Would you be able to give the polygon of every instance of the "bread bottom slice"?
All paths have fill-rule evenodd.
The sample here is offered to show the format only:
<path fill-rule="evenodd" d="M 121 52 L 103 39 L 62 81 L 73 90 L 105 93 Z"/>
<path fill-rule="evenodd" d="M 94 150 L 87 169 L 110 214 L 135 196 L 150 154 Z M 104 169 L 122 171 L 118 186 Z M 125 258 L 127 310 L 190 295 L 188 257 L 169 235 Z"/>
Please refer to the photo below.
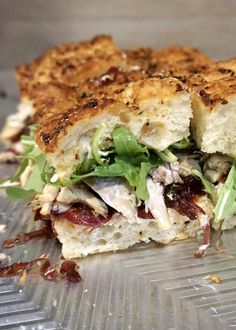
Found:
<path fill-rule="evenodd" d="M 104 224 L 98 227 L 91 227 L 75 224 L 63 218 L 54 220 L 54 227 L 57 233 L 59 241 L 62 243 L 62 253 L 65 259 L 85 257 L 90 254 L 126 249 L 135 244 L 141 242 L 145 242 L 147 243 L 152 240 L 161 243 L 166 244 L 174 240 L 180 240 L 198 236 L 203 233 L 198 220 L 189 221 L 188 218 L 179 214 L 174 209 L 169 209 L 169 212 L 172 223 L 171 229 L 164 230 L 155 219 L 140 219 L 135 223 L 130 223 L 122 214 L 114 214 L 111 220 Z"/>

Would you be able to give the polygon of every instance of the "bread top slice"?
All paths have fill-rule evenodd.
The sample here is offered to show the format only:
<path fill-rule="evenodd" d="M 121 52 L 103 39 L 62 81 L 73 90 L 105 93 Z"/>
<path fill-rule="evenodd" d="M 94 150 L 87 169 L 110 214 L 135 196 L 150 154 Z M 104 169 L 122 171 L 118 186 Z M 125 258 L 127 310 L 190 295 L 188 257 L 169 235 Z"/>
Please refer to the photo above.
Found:
<path fill-rule="evenodd" d="M 205 55 L 195 48 L 186 47 L 178 45 L 173 45 L 175 46 L 171 46 L 157 50 L 146 47 L 141 47 L 127 50 L 126 53 L 127 58 L 127 62 L 131 68 L 138 68 L 146 71 L 149 76 L 156 76 L 165 77 L 170 76 L 175 77 L 182 81 L 182 82 L 186 82 L 191 76 L 204 71 L 215 63 Z"/>
<path fill-rule="evenodd" d="M 169 47 L 154 51 L 152 55 L 153 61 L 152 69 L 156 74 L 161 73 L 164 75 L 172 76 L 177 78 L 183 82 L 187 82 L 189 77 L 196 74 L 206 70 L 209 67 L 215 63 L 205 55 L 195 48 L 186 47 L 177 45 Z M 155 67 L 154 62 L 156 65 Z"/>
<path fill-rule="evenodd" d="M 236 77 L 232 76 L 225 77 L 201 84 L 192 88 L 191 94 L 193 111 L 192 129 L 194 137 L 202 151 L 209 153 L 220 152 L 235 157 L 236 155 Z"/>
<path fill-rule="evenodd" d="M 96 129 L 105 123 L 107 126 L 105 137 L 109 139 L 114 128 L 120 126 L 125 126 L 132 132 L 140 143 L 156 150 L 163 150 L 173 143 L 189 135 L 189 125 L 192 114 L 191 107 L 190 96 L 184 85 L 175 78 L 144 78 L 144 79 L 119 85 L 119 94 L 114 86 L 104 95 L 95 94 L 91 97 L 81 99 L 78 91 L 74 89 L 68 89 L 66 98 L 64 95 L 65 91 L 56 86 L 58 95 L 56 102 L 48 96 L 47 110 L 43 116 L 38 118 L 38 122 L 41 126 L 36 133 L 36 141 L 58 173 L 62 179 L 68 177 L 76 166 L 82 162 L 87 154 L 91 153 L 91 141 Z M 36 103 L 39 108 L 41 104 L 39 99 Z M 43 104 L 45 107 L 45 100 Z"/>
<path fill-rule="evenodd" d="M 149 71 L 152 67 L 153 63 L 155 66 L 155 60 L 153 56 L 153 54 L 154 50 L 149 47 L 142 46 L 138 47 L 132 48 L 125 50 L 125 52 L 127 60 L 127 67 L 131 70 L 142 70 Z"/>
<path fill-rule="evenodd" d="M 32 99 L 31 94 L 40 84 L 56 83 L 60 83 L 64 85 L 73 87 L 90 77 L 101 74 L 106 71 L 113 65 L 123 67 L 126 63 L 126 55 L 115 45 L 110 36 L 98 36 L 90 40 L 79 43 L 73 43 L 63 44 L 53 48 L 47 52 L 41 57 L 37 59 L 30 64 L 26 64 L 18 66 L 16 76 L 20 87 L 21 97 L 24 98 Z"/>
<path fill-rule="evenodd" d="M 108 70 L 80 82 L 79 86 L 76 86 L 77 93 L 80 103 L 82 103 L 89 97 L 93 97 L 96 93 L 98 98 L 105 97 L 120 98 L 115 94 L 119 94 L 124 89 L 123 85 L 130 82 L 133 82 L 147 78 L 156 77 L 161 78 L 174 76 L 174 74 L 181 73 L 182 77 L 176 77 L 181 80 L 189 80 L 194 71 L 192 65 L 199 72 L 213 63 L 213 62 L 204 55 L 195 49 L 179 46 L 173 46 L 157 51 L 147 47 L 142 47 L 126 50 L 126 67 L 117 67 L 115 61 L 113 64 Z M 47 105 L 47 99 L 50 98 L 50 102 L 54 99 L 56 100 L 58 94 L 56 90 L 61 88 L 61 94 L 66 95 L 66 91 L 68 90 L 68 86 L 57 81 L 53 83 L 42 85 L 38 85 L 38 87 L 32 91 L 31 96 L 35 103 L 42 103 L 42 98 L 44 98 Z M 43 111 L 43 107 L 37 104 L 36 111 Z M 54 98 L 51 92 L 53 88 L 55 91 L 55 96 Z M 65 88 L 65 92 L 63 94 L 63 88 Z M 45 107 L 46 111 L 48 110 L 46 105 Z"/>
<path fill-rule="evenodd" d="M 190 48 L 179 46 L 172 46 L 157 51 L 147 47 L 140 47 L 123 51 L 116 46 L 110 36 L 100 35 L 88 41 L 77 43 L 62 44 L 51 49 L 42 56 L 31 63 L 18 66 L 16 73 L 17 80 L 19 84 L 22 99 L 28 99 L 32 100 L 34 91 L 42 84 L 55 83 L 59 83 L 66 86 L 77 87 L 83 82 L 89 78 L 100 75 L 105 72 L 111 67 L 120 67 L 128 71 L 136 69 L 143 70 L 151 74 L 165 73 L 166 76 L 178 76 L 183 77 L 191 75 L 202 70 L 212 62 L 204 55 L 194 48 Z"/>

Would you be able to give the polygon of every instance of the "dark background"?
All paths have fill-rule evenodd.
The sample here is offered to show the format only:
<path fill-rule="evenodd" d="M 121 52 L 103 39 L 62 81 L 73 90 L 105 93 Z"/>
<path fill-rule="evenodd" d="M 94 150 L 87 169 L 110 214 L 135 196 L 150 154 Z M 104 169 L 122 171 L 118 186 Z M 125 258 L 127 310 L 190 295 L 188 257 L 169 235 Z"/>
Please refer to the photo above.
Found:
<path fill-rule="evenodd" d="M 155 47 L 159 47 L 177 43 L 195 46 L 215 58 L 224 58 L 236 55 L 236 0 L 230 0 L 141 0 L 76 0 L 0 0 L 0 69 L 10 69 L 18 63 L 25 62 L 40 54 L 53 45 L 67 41 L 75 41 L 89 38 L 98 33 L 112 34 L 119 46 L 126 47 L 143 44 L 148 44 Z"/>

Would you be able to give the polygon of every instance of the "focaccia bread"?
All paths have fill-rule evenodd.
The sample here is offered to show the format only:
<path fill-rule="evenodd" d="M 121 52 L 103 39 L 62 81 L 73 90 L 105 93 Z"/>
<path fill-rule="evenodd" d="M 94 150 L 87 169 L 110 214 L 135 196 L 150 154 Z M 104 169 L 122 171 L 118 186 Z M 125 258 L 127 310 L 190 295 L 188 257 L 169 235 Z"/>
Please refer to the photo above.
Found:
<path fill-rule="evenodd" d="M 60 102 L 56 102 L 55 106 L 47 108 L 47 114 L 40 120 L 40 128 L 36 134 L 36 140 L 38 144 L 45 153 L 50 162 L 56 169 L 61 178 L 67 177 L 73 170 L 75 166 L 82 163 L 86 155 L 91 153 L 91 143 L 92 137 L 98 127 L 100 127 L 105 122 L 107 126 L 105 139 L 110 139 L 112 130 L 118 126 L 125 126 L 131 131 L 139 142 L 160 152 L 173 143 L 185 138 L 189 135 L 189 129 L 190 119 L 192 115 L 190 96 L 184 85 L 174 78 L 147 78 L 139 81 L 123 85 L 123 90 L 118 94 L 109 93 L 106 99 L 100 99 L 96 98 L 96 93 L 93 99 L 87 99 L 85 103 L 81 105 L 76 96 L 74 98 L 68 96 Z M 63 111 L 57 111 L 62 107 Z"/>
<path fill-rule="evenodd" d="M 192 123 L 193 133 L 199 147 L 203 151 L 209 153 L 220 152 L 235 157 L 236 129 L 235 110 L 236 112 L 236 59 L 234 58 L 227 61 L 221 61 L 217 63 L 205 72 L 197 75 L 190 80 L 193 112 L 193 119 Z"/>

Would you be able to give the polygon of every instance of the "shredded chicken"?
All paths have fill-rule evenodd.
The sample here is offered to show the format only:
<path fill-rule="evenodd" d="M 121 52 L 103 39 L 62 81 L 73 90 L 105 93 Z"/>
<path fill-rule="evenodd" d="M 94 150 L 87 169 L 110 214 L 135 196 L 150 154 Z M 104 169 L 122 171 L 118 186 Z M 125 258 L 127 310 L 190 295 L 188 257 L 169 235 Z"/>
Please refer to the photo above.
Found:
<path fill-rule="evenodd" d="M 179 174 L 179 167 L 178 162 L 173 162 L 175 163 L 166 163 L 165 166 L 160 166 L 152 170 L 151 175 L 153 179 L 154 182 L 159 182 L 165 185 L 165 186 L 174 183 L 183 183 L 183 182 Z"/>
<path fill-rule="evenodd" d="M 54 212 L 60 214 L 58 213 L 63 213 L 69 210 L 72 206 L 72 204 L 67 204 L 55 202 L 52 205 L 51 210 Z"/>
<path fill-rule="evenodd" d="M 196 200 L 196 204 L 202 208 L 205 213 L 206 214 L 199 213 L 198 216 L 201 228 L 203 229 L 203 237 L 202 242 L 195 253 L 195 257 L 200 258 L 204 256 L 208 247 L 209 247 L 211 239 L 211 230 L 210 219 L 214 216 L 213 211 L 214 207 L 211 200 L 205 195 L 200 197 Z"/>
<path fill-rule="evenodd" d="M 86 182 L 95 192 L 101 196 L 105 203 L 109 205 L 120 213 L 127 217 L 128 221 L 132 223 L 137 221 L 137 215 L 136 198 L 134 193 L 130 187 L 120 178 L 94 178 L 92 179 L 87 179 Z"/>
<path fill-rule="evenodd" d="M 204 173 L 207 179 L 214 183 L 219 182 L 221 178 L 227 174 L 230 168 L 232 160 L 228 156 L 224 155 L 219 155 L 215 154 L 215 155 L 210 156 L 207 160 L 204 166 Z"/>
<path fill-rule="evenodd" d="M 61 188 L 61 189 L 57 197 L 57 202 L 58 202 L 66 204 L 73 204 L 71 203 L 81 202 L 85 204 L 94 209 L 96 213 L 103 215 L 106 215 L 108 211 L 106 204 L 101 200 L 99 199 L 92 193 L 83 185 L 82 184 L 78 186 L 66 187 Z"/>
<path fill-rule="evenodd" d="M 163 193 L 163 186 L 158 182 L 154 182 L 150 176 L 147 180 L 147 187 L 149 195 L 149 199 L 145 202 L 145 207 L 146 211 L 150 211 L 154 218 L 159 222 L 160 226 L 164 229 L 168 229 L 171 227 L 171 223 L 165 203 Z"/>
<path fill-rule="evenodd" d="M 53 202 L 56 198 L 59 192 L 59 188 L 50 184 L 46 184 L 46 185 L 43 190 L 42 193 L 35 196 L 35 201 L 37 202 L 41 202 L 41 208 L 40 212 L 43 216 L 44 215 L 50 214 Z"/>
<path fill-rule="evenodd" d="M 187 176 L 192 174 L 192 170 L 195 169 L 201 172 L 201 168 L 199 164 L 199 161 L 196 159 L 191 155 L 186 155 L 180 154 L 182 155 L 178 155 L 179 163 L 179 174 L 183 176 Z"/>
<path fill-rule="evenodd" d="M 203 230 L 203 238 L 202 242 L 198 248 L 194 255 L 196 258 L 200 258 L 204 256 L 206 252 L 206 251 L 210 244 L 211 234 L 211 228 L 209 219 L 208 215 L 200 215 L 199 218 L 200 224 Z"/>

